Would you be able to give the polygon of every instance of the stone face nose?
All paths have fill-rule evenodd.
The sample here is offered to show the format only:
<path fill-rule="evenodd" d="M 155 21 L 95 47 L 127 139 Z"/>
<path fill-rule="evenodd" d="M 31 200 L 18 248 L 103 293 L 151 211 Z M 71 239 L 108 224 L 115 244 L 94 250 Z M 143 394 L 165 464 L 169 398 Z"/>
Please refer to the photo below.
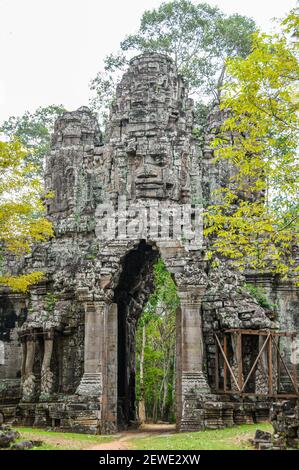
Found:
<path fill-rule="evenodd" d="M 156 178 L 160 175 L 159 174 L 157 167 L 156 169 L 155 166 L 151 165 L 144 165 L 141 169 L 137 170 L 136 174 L 138 179 Z"/>

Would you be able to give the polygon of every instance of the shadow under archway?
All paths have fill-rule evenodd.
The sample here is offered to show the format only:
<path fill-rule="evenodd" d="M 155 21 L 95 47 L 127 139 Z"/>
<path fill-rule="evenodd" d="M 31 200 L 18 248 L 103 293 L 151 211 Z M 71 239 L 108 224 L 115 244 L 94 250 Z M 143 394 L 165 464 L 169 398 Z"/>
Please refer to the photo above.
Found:
<path fill-rule="evenodd" d="M 153 269 L 155 263 L 159 257 L 159 253 L 155 246 L 147 244 L 143 239 L 137 247 L 129 252 L 122 261 L 122 270 L 119 281 L 114 293 L 114 301 L 117 305 L 118 317 L 118 348 L 117 361 L 118 365 L 117 370 L 117 393 L 118 397 L 117 406 L 117 424 L 120 429 L 136 422 L 135 387 L 135 359 L 136 329 L 138 320 L 142 313 L 143 309 L 154 289 Z"/>

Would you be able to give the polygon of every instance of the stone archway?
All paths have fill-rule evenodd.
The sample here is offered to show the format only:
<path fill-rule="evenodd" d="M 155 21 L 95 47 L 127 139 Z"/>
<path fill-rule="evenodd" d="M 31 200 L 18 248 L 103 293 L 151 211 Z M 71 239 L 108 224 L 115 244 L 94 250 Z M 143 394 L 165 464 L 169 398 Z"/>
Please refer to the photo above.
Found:
<path fill-rule="evenodd" d="M 100 400 L 100 432 L 113 432 L 136 420 L 135 399 L 135 335 L 137 322 L 150 295 L 154 291 L 153 278 L 153 267 L 156 260 L 161 257 L 175 281 L 181 305 L 177 312 L 176 331 L 176 407 L 177 429 L 202 429 L 204 425 L 201 406 L 202 396 L 211 393 L 204 372 L 204 361 L 201 304 L 205 279 L 200 252 L 193 252 L 191 256 L 180 243 L 169 240 L 164 242 L 139 240 L 133 244 L 124 244 L 118 255 L 114 276 L 106 286 L 106 297 L 101 301 L 86 302 L 85 327 L 85 355 L 84 374 L 77 392 L 80 395 Z M 115 246 L 111 245 L 111 250 L 115 251 Z"/>

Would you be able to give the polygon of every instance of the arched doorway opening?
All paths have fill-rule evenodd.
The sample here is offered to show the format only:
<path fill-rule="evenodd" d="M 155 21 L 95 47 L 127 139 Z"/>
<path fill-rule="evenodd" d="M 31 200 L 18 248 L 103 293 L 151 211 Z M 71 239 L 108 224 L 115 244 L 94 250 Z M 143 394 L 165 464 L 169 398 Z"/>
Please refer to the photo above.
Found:
<path fill-rule="evenodd" d="M 117 424 L 119 429 L 139 424 L 138 404 L 136 398 L 140 399 L 140 343 L 141 325 L 154 319 L 149 317 L 161 308 L 161 318 L 151 324 L 152 328 L 163 323 L 163 312 L 161 306 L 156 304 L 160 301 L 155 294 L 155 285 L 157 268 L 162 262 L 159 256 L 159 252 L 155 244 L 148 244 L 142 240 L 138 246 L 127 254 L 123 260 L 121 273 L 117 287 L 114 293 L 114 301 L 117 305 L 118 329 L 117 340 L 118 344 L 117 361 Z M 166 393 L 168 384 L 163 383 L 161 378 L 161 396 Z M 147 374 L 149 357 L 147 357 L 147 366 L 143 367 L 143 373 Z M 143 377 L 143 381 L 147 382 L 148 377 Z M 175 344 L 175 324 L 173 332 Z M 157 376 L 154 382 L 160 381 Z M 159 342 L 157 342 L 156 347 L 159 348 Z M 146 394 L 150 388 L 145 389 Z M 155 347 L 151 343 L 151 347 L 155 349 Z M 175 371 L 172 372 L 175 379 Z M 138 384 L 135 383 L 138 376 Z M 138 358 L 138 364 L 135 363 Z M 136 396 L 136 390 L 139 396 Z"/>

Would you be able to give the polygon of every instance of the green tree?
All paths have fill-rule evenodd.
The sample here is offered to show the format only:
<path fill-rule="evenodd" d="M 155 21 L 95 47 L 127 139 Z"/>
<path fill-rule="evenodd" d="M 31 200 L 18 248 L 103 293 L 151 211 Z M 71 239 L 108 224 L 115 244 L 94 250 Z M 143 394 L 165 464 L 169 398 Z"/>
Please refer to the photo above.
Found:
<path fill-rule="evenodd" d="M 50 105 L 46 107 L 39 107 L 34 113 L 26 112 L 20 116 L 12 116 L 0 125 L 0 132 L 10 139 L 16 137 L 28 150 L 27 161 L 34 164 L 36 169 L 40 171 L 42 170 L 44 157 L 49 150 L 50 146 L 50 138 L 54 128 L 55 119 L 65 112 L 65 110 L 63 106 Z"/>
<path fill-rule="evenodd" d="M 283 22 L 281 33 L 270 35 L 255 33 L 253 37 L 253 51 L 245 58 L 229 58 L 226 62 L 228 79 L 223 89 L 221 108 L 226 114 L 226 118 L 214 142 L 216 157 L 223 164 L 233 164 L 234 172 L 229 185 L 218 190 L 218 198 L 220 202 L 209 208 L 206 215 L 206 235 L 214 236 L 210 256 L 214 251 L 233 259 L 237 267 L 271 271 L 285 276 L 299 270 L 294 265 L 294 249 L 298 242 L 298 198 L 299 194 L 298 135 L 299 126 L 298 103 L 298 85 L 299 75 L 298 52 L 298 30 L 299 20 L 296 12 L 292 11 Z"/>
<path fill-rule="evenodd" d="M 28 153 L 19 141 L 15 140 L 8 142 L 0 142 L 0 262 L 0 284 L 5 285 L 16 291 L 26 291 L 30 285 L 39 281 L 44 274 L 40 272 L 32 272 L 27 274 L 13 275 L 9 272 L 8 264 L 6 263 L 8 255 L 12 255 L 20 256 L 30 252 L 30 248 L 32 244 L 42 241 L 53 235 L 52 226 L 50 222 L 44 217 L 44 209 L 41 198 L 44 194 L 40 179 L 37 177 L 31 176 L 36 172 L 33 166 L 27 159 Z"/>
<path fill-rule="evenodd" d="M 251 45 L 251 34 L 255 29 L 255 24 L 252 19 L 239 15 L 226 16 L 217 8 L 204 3 L 196 4 L 189 0 L 176 0 L 163 3 L 157 8 L 150 11 L 145 11 L 141 19 L 138 33 L 128 36 L 120 45 L 121 53 L 108 56 L 105 61 L 104 72 L 98 74 L 91 83 L 91 88 L 94 93 L 93 106 L 104 115 L 109 104 L 113 98 L 115 87 L 122 71 L 126 68 L 129 58 L 133 55 L 147 51 L 163 53 L 172 57 L 180 72 L 188 79 L 193 95 L 201 104 L 196 112 L 200 119 L 206 115 L 206 106 L 203 106 L 202 97 L 206 98 L 205 103 L 210 100 L 219 100 L 219 94 L 224 76 L 224 62 L 227 57 L 235 56 L 244 57 L 249 53 Z"/>
<path fill-rule="evenodd" d="M 137 359 L 136 396 L 139 403 L 139 417 L 143 421 L 146 413 L 147 419 L 164 419 L 171 420 L 174 416 L 175 374 L 176 311 L 179 303 L 175 285 L 162 260 L 156 263 L 154 270 L 154 278 L 155 290 L 150 298 L 138 323 L 136 339 Z"/>

